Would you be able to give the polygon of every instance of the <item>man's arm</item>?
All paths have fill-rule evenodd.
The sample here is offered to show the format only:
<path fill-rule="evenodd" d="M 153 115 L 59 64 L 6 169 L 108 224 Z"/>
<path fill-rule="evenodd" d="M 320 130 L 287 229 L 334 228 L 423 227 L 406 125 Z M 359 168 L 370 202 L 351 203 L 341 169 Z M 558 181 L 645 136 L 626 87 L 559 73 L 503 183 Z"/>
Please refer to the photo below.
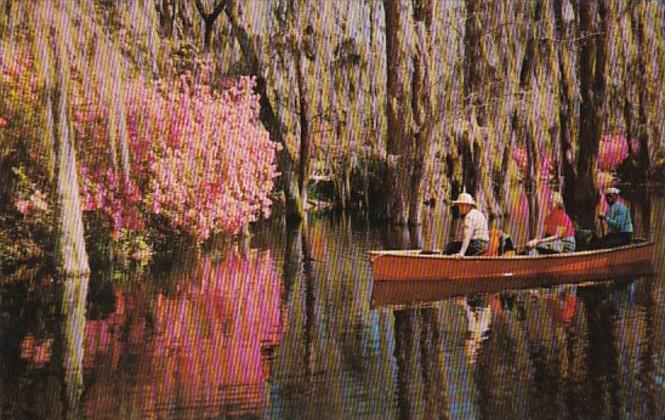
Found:
<path fill-rule="evenodd" d="M 472 227 L 471 225 L 468 217 L 466 217 L 464 223 L 464 230 L 462 243 L 459 254 L 463 256 L 464 255 L 465 255 L 467 249 L 470 243 L 472 234 Z"/>

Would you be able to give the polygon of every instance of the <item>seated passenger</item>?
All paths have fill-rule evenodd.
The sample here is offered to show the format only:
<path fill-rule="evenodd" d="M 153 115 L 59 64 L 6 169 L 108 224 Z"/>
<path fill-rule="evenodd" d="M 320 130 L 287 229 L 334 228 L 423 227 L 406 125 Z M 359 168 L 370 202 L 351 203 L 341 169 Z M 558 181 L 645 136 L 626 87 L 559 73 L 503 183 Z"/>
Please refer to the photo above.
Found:
<path fill-rule="evenodd" d="M 560 193 L 556 192 L 551 194 L 552 203 L 554 208 L 547 216 L 544 223 L 544 237 L 540 238 L 535 238 L 527 243 L 527 249 L 534 250 L 538 254 L 550 254 L 575 251 L 576 244 L 574 227 L 570 218 L 566 212 L 564 202 Z"/>
<path fill-rule="evenodd" d="M 633 235 L 633 227 L 630 213 L 627 207 L 618 198 L 620 191 L 616 188 L 608 188 L 605 195 L 606 201 L 609 206 L 605 214 L 600 214 L 598 217 L 607 224 L 608 233 L 604 236 L 595 244 L 594 248 L 598 249 L 605 248 L 611 248 L 631 244 Z"/>
<path fill-rule="evenodd" d="M 455 255 L 456 257 L 471 256 L 483 253 L 488 249 L 489 237 L 487 220 L 483 214 L 476 208 L 476 202 L 470 194 L 462 192 L 454 202 L 452 203 L 458 207 L 460 213 L 464 218 L 464 226 L 463 237 L 461 241 L 455 241 L 448 244 L 444 252 L 447 255 Z"/>

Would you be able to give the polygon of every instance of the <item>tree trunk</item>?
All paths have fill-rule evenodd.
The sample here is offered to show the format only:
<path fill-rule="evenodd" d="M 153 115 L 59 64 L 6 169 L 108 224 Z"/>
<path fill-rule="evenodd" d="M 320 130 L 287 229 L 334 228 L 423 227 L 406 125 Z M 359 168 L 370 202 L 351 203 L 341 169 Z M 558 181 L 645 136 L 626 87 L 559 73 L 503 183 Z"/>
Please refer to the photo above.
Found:
<path fill-rule="evenodd" d="M 67 47 L 70 23 L 62 0 L 59 5 L 61 10 L 52 17 L 55 28 L 54 43 L 42 43 L 37 46 L 44 70 L 46 94 L 51 96 L 46 102 L 52 106 L 52 126 L 47 126 L 48 134 L 55 146 L 55 166 L 57 201 L 56 208 L 57 228 L 57 265 L 65 276 L 82 276 L 90 273 L 85 246 L 77 169 L 78 168 L 74 144 L 73 130 L 70 123 L 68 89 L 70 74 Z M 49 26 L 49 5 L 41 5 L 42 9 L 38 12 L 40 21 Z M 55 64 L 55 81 L 50 70 L 53 60 Z M 50 50 L 51 44 L 56 48 L 53 54 Z"/>
<path fill-rule="evenodd" d="M 209 53 L 212 41 L 212 36 L 215 22 L 218 17 L 226 6 L 227 0 L 222 0 L 216 5 L 211 13 L 206 13 L 203 5 L 201 0 L 195 0 L 195 4 L 203 21 L 204 25 L 204 53 Z"/>
<path fill-rule="evenodd" d="M 606 10 L 604 0 L 597 2 L 580 2 L 579 21 L 580 36 L 585 37 L 582 41 L 579 57 L 579 70 L 581 101 L 580 108 L 579 155 L 577 165 L 577 173 L 578 177 L 573 193 L 574 205 L 581 226 L 590 227 L 595 226 L 595 210 L 599 195 L 596 183 L 596 162 L 599 143 L 604 125 L 605 77 L 604 71 L 605 67 L 606 52 L 605 39 L 606 27 L 601 27 L 595 19 L 598 12 L 598 21 L 606 25 Z"/>
<path fill-rule="evenodd" d="M 308 184 L 310 172 L 311 126 L 311 114 L 309 102 L 309 92 L 306 77 L 306 62 L 301 49 L 301 44 L 296 52 L 297 57 L 297 81 L 299 92 L 299 99 L 300 147 L 299 182 L 299 191 L 303 206 L 307 206 L 308 192 Z"/>
<path fill-rule="evenodd" d="M 563 59 L 566 46 L 563 42 L 558 45 L 557 49 L 560 75 L 559 97 L 560 101 L 559 112 L 560 129 L 559 134 L 559 138 L 561 154 L 559 158 L 561 165 L 560 174 L 563 178 L 563 185 L 559 185 L 566 202 L 573 202 L 573 189 L 575 177 L 575 169 L 573 159 L 573 150 L 572 139 L 570 138 L 569 121 L 573 116 L 573 100 L 569 96 L 569 86 Z M 555 17 L 557 30 L 560 38 L 565 39 L 569 36 L 563 17 L 563 4 L 562 0 L 556 0 L 554 4 Z"/>
<path fill-rule="evenodd" d="M 537 235 L 539 206 L 537 197 L 538 187 L 538 166 L 536 145 L 532 134 L 526 124 L 521 122 L 525 118 L 520 118 L 516 109 L 513 116 L 515 125 L 518 127 L 517 133 L 525 139 L 525 144 L 527 164 L 524 183 L 529 209 L 528 221 L 529 235 L 531 237 Z M 527 38 L 526 47 L 520 73 L 520 91 L 528 91 L 534 75 L 536 42 L 534 33 L 535 22 L 530 22 L 527 31 Z"/>
<path fill-rule="evenodd" d="M 411 104 L 416 130 L 413 136 L 413 146 L 414 152 L 411 165 L 409 223 L 411 225 L 420 225 L 422 221 L 423 192 L 424 188 L 423 183 L 428 164 L 432 132 L 432 126 L 428 121 L 432 120 L 431 81 L 429 73 L 431 52 L 431 33 L 433 5 L 431 0 L 413 0 L 415 33 L 417 38 L 416 49 L 413 58 L 412 91 Z"/>
<path fill-rule="evenodd" d="M 464 94 L 465 104 L 469 117 L 468 122 L 476 118 L 476 111 L 480 103 L 480 85 L 482 81 L 482 76 L 478 67 L 481 60 L 480 53 L 480 32 L 478 15 L 480 6 L 476 0 L 465 0 L 466 13 L 464 43 Z M 477 176 L 474 159 L 475 154 L 474 145 L 475 141 L 469 130 L 465 130 L 463 138 L 459 145 L 462 162 L 462 190 L 475 195 L 477 188 Z"/>
<path fill-rule="evenodd" d="M 228 0 L 224 9 L 225 13 L 231 24 L 234 35 L 243 53 L 249 71 L 256 79 L 256 91 L 260 97 L 260 119 L 269 133 L 272 140 L 280 144 L 282 149 L 278 152 L 278 168 L 281 174 L 281 183 L 285 196 L 287 218 L 291 220 L 300 220 L 304 218 L 304 207 L 300 195 L 294 168 L 293 159 L 289 151 L 283 133 L 282 124 L 277 118 L 267 92 L 267 82 L 264 76 L 264 72 L 259 63 L 257 52 L 246 31 L 240 22 L 235 2 L 234 0 Z"/>
<path fill-rule="evenodd" d="M 637 55 L 637 76 L 639 93 L 638 122 L 636 131 L 638 141 L 640 146 L 637 158 L 638 165 L 637 170 L 637 181 L 644 183 L 650 178 L 650 167 L 649 148 L 648 133 L 647 129 L 649 124 L 647 107 L 649 99 L 649 88 L 648 75 L 646 67 L 646 60 L 642 51 L 648 51 L 648 45 L 645 45 L 645 38 L 644 17 L 640 12 L 637 21 L 637 44 L 640 52 Z M 644 4 L 639 4 L 637 7 L 644 8 Z"/>
<path fill-rule="evenodd" d="M 85 311 L 89 280 L 87 276 L 81 277 L 69 277 L 65 279 L 63 298 L 61 308 L 61 337 L 64 396 L 64 413 L 63 418 L 72 419 L 77 419 L 81 417 L 81 397 L 83 390 L 83 358 L 85 350 Z"/>
<path fill-rule="evenodd" d="M 386 146 L 387 158 L 387 173 L 389 189 L 388 216 L 393 224 L 405 224 L 408 219 L 408 192 L 406 191 L 408 171 L 408 150 L 406 138 L 405 115 L 404 82 L 402 78 L 402 64 L 404 57 L 403 26 L 401 22 L 401 16 L 402 0 L 384 0 L 386 35 L 386 51 L 387 73 L 386 77 L 387 103 L 387 124 L 388 130 Z"/>

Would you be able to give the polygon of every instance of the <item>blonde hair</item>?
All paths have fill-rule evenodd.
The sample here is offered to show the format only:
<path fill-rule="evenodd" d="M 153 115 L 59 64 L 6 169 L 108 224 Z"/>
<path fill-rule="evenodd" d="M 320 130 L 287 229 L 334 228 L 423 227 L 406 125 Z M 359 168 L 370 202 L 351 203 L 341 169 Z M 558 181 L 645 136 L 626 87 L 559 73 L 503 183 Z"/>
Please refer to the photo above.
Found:
<path fill-rule="evenodd" d="M 551 196 L 553 206 L 556 208 L 564 209 L 564 201 L 562 195 L 558 192 L 553 192 Z"/>

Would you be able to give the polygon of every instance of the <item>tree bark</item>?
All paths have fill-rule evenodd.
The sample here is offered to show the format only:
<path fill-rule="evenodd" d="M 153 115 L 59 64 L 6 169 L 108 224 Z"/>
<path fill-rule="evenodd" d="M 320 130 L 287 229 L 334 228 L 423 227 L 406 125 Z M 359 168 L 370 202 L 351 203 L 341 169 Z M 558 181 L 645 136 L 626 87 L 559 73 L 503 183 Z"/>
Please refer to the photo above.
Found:
<path fill-rule="evenodd" d="M 404 60 L 403 27 L 401 20 L 401 0 L 384 0 L 386 36 L 386 62 L 387 70 L 386 79 L 387 101 L 387 123 L 388 131 L 386 144 L 387 160 L 387 173 L 389 189 L 388 216 L 393 224 L 405 224 L 408 219 L 408 194 L 406 190 L 408 170 L 408 149 L 406 140 L 404 86 L 404 82 L 402 78 L 401 64 Z"/>
<path fill-rule="evenodd" d="M 69 115 L 69 105 L 68 90 L 70 75 L 67 46 L 69 38 L 68 30 L 70 23 L 64 5 L 60 0 L 60 10 L 53 19 L 56 29 L 54 43 L 55 51 L 52 55 L 48 50 L 43 50 L 40 56 L 48 60 L 43 63 L 46 71 L 46 94 L 51 96 L 50 102 L 53 107 L 53 126 L 46 129 L 52 130 L 56 148 L 56 160 L 57 221 L 58 266 L 65 276 L 84 276 L 90 273 L 85 245 L 78 177 L 78 167 L 74 143 L 74 138 Z M 56 81 L 51 80 L 50 61 L 52 57 L 55 62 Z M 48 10 L 45 5 L 41 12 L 43 18 L 47 19 Z M 37 47 L 41 49 L 50 49 L 49 44 Z"/>
<path fill-rule="evenodd" d="M 481 94 L 482 75 L 479 66 L 481 61 L 480 48 L 480 41 L 481 31 L 479 25 L 480 4 L 475 0 L 465 0 L 466 13 L 464 43 L 464 52 L 465 56 L 464 67 L 464 95 L 466 108 L 469 113 L 468 126 L 471 127 L 471 120 L 477 119 L 477 112 L 480 112 L 482 103 Z M 474 195 L 476 194 L 478 185 L 478 176 L 475 166 L 475 139 L 471 135 L 470 130 L 466 130 L 463 140 L 459 144 L 463 170 L 462 189 Z M 477 124 L 483 124 L 479 120 Z"/>
<path fill-rule="evenodd" d="M 528 219 L 529 225 L 529 236 L 533 237 L 537 234 L 539 209 L 537 196 L 538 188 L 538 177 L 539 175 L 536 146 L 533 136 L 529 129 L 524 123 L 519 122 L 523 120 L 517 113 L 516 109 L 514 115 L 514 122 L 518 128 L 517 133 L 525 138 L 525 143 L 527 165 L 524 183 L 528 203 L 529 211 Z M 536 42 L 534 33 L 536 22 L 530 22 L 527 31 L 527 37 L 526 48 L 520 72 L 520 91 L 524 92 L 529 90 L 534 75 Z"/>
<path fill-rule="evenodd" d="M 411 106 L 415 124 L 413 139 L 413 153 L 410 185 L 409 210 L 409 225 L 418 225 L 422 224 L 423 189 L 424 191 L 423 180 L 426 173 L 432 133 L 432 127 L 428 121 L 432 119 L 431 81 L 429 73 L 431 52 L 431 34 L 433 7 L 432 0 L 413 0 L 415 33 L 417 39 L 416 50 L 412 59 L 413 63 Z"/>
<path fill-rule="evenodd" d="M 650 178 L 650 172 L 649 144 L 647 128 L 649 124 L 647 107 L 649 99 L 649 88 L 648 75 L 646 67 L 646 60 L 642 51 L 648 51 L 648 45 L 644 44 L 645 37 L 645 26 L 643 14 L 638 13 L 637 26 L 637 43 L 638 47 L 637 60 L 637 75 L 639 93 L 638 122 L 636 131 L 638 141 L 640 146 L 637 158 L 638 165 L 637 172 L 637 181 L 644 183 Z M 637 7 L 644 8 L 644 4 L 639 4 Z"/>
<path fill-rule="evenodd" d="M 257 52 L 246 31 L 240 22 L 235 0 L 227 0 L 224 11 L 231 24 L 233 33 L 241 49 L 250 74 L 256 78 L 256 91 L 260 97 L 260 119 L 269 133 L 272 140 L 280 144 L 281 149 L 278 153 L 278 168 L 281 174 L 281 185 L 285 195 L 286 209 L 286 217 L 291 220 L 302 220 L 304 216 L 304 207 L 300 196 L 297 179 L 294 170 L 294 160 L 289 151 L 283 132 L 282 125 L 275 113 L 267 92 L 267 82 L 264 76 L 264 72 L 259 62 Z"/>
<path fill-rule="evenodd" d="M 299 176 L 299 191 L 303 206 L 307 206 L 308 192 L 308 184 L 310 173 L 310 169 L 311 129 L 311 112 L 309 102 L 309 91 L 306 78 L 306 62 L 301 49 L 303 45 L 298 45 L 296 49 L 297 67 L 297 81 L 299 92 L 299 99 L 300 147 Z"/>
<path fill-rule="evenodd" d="M 154 3 L 159 16 L 160 28 L 163 34 L 167 38 L 171 38 L 174 33 L 175 19 L 175 9 L 176 5 L 173 0 L 158 0 Z"/>
<path fill-rule="evenodd" d="M 595 226 L 595 210 L 599 195 L 596 183 L 596 162 L 599 143 L 604 125 L 605 79 L 604 73 L 606 54 L 605 35 L 607 31 L 606 27 L 601 27 L 598 22 L 607 25 L 605 0 L 601 0 L 597 3 L 584 1 L 580 3 L 579 18 L 580 37 L 584 37 L 581 45 L 578 64 L 580 83 L 581 101 L 580 108 L 579 155 L 577 163 L 577 172 L 578 178 L 575 184 L 573 197 L 575 209 L 581 226 L 590 227 Z M 601 28 L 603 33 L 598 33 Z"/>
<path fill-rule="evenodd" d="M 69 277 L 65 279 L 61 311 L 61 319 L 60 323 L 61 331 L 62 362 L 64 387 L 62 392 L 65 396 L 64 403 L 64 413 L 63 418 L 76 419 L 81 417 L 81 396 L 83 392 L 83 359 L 85 351 L 85 311 L 89 280 L 87 275 L 82 277 Z"/>
<path fill-rule="evenodd" d="M 575 177 L 575 169 L 573 159 L 573 152 L 572 139 L 570 138 L 569 121 L 573 116 L 573 100 L 568 95 L 569 90 L 568 81 L 564 65 L 563 58 L 566 47 L 563 42 L 558 45 L 557 50 L 560 76 L 559 97 L 560 101 L 559 112 L 559 119 L 560 125 L 559 138 L 561 154 L 559 158 L 561 165 L 561 173 L 563 180 L 563 185 L 559 185 L 566 202 L 573 202 L 573 189 Z M 557 31 L 561 39 L 566 39 L 569 35 L 563 17 L 563 4 L 562 0 L 556 0 L 554 3 L 555 19 Z"/>
<path fill-rule="evenodd" d="M 202 0 L 195 0 L 195 4 L 199 13 L 204 21 L 204 52 L 206 53 L 210 52 L 210 49 L 212 41 L 212 35 L 214 27 L 214 23 L 226 6 L 228 0 L 223 0 L 215 6 L 211 13 L 206 13 L 205 9 L 202 3 Z"/>

